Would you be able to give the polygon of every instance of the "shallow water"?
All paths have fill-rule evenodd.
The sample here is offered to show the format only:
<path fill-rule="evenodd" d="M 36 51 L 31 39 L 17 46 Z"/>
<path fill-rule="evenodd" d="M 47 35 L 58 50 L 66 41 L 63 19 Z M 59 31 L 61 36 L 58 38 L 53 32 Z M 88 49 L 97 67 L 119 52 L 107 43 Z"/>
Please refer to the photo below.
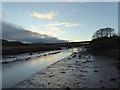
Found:
<path fill-rule="evenodd" d="M 41 57 L 28 60 L 24 60 L 13 62 L 7 64 L 3 64 L 2 67 L 2 86 L 3 88 L 7 88 L 11 87 L 20 82 L 31 76 L 39 71 L 44 69 L 51 64 L 64 58 L 68 56 L 72 53 L 76 51 L 77 49 L 76 48 L 72 49 L 63 50 L 59 53 L 50 55 L 44 56 Z"/>

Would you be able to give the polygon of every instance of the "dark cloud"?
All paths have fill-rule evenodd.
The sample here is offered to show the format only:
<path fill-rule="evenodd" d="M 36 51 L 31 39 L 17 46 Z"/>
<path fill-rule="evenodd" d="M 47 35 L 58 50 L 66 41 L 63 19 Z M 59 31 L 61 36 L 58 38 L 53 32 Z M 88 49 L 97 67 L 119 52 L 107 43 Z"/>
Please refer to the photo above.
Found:
<path fill-rule="evenodd" d="M 9 40 L 15 40 L 25 42 L 38 42 L 51 43 L 62 42 L 66 42 L 68 41 L 57 39 L 56 37 L 52 37 L 47 35 L 34 32 L 23 29 L 25 28 L 19 27 L 17 28 L 16 26 L 6 22 L 2 22 L 2 38 Z"/>

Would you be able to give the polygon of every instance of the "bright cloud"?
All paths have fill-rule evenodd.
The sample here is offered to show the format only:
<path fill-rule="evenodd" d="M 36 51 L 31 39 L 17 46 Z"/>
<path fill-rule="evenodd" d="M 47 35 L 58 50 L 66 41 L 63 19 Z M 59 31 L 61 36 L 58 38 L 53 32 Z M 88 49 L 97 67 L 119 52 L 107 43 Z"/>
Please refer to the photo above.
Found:
<path fill-rule="evenodd" d="M 48 29 L 50 29 L 53 33 L 57 33 L 55 32 L 59 33 L 63 33 L 65 32 L 59 29 L 61 28 L 55 27 L 48 27 Z"/>
<path fill-rule="evenodd" d="M 57 37 L 59 34 L 63 33 L 65 32 L 59 29 L 61 28 L 53 26 L 41 25 L 30 25 L 28 29 L 27 27 L 26 30 L 34 32 L 48 35 L 52 37 L 53 36 Z"/>
<path fill-rule="evenodd" d="M 61 30 L 57 27 L 48 27 L 48 29 L 51 29 L 57 31 Z"/>
<path fill-rule="evenodd" d="M 66 24 L 65 27 L 70 27 L 79 26 L 81 24 Z"/>
<path fill-rule="evenodd" d="M 55 22 L 53 23 L 47 24 L 47 26 L 57 26 L 69 24 L 65 22 Z"/>
<path fill-rule="evenodd" d="M 63 25 L 65 27 L 70 27 L 79 26 L 81 24 L 73 24 L 66 22 L 55 22 L 53 23 L 47 24 L 47 26 L 59 26 Z"/>
<path fill-rule="evenodd" d="M 31 14 L 30 15 L 38 19 L 43 19 L 41 18 L 45 19 L 49 19 L 50 20 L 54 18 L 57 14 L 58 13 L 50 12 L 46 14 L 42 14 L 37 12 L 34 12 Z"/>

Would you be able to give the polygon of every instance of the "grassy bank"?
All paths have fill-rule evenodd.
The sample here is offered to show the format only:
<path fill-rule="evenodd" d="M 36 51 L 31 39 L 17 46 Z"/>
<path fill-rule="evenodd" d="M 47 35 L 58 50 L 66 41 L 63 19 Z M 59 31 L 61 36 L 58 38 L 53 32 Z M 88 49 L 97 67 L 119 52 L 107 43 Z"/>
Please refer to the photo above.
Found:
<path fill-rule="evenodd" d="M 5 55 L 11 55 L 15 54 L 28 53 L 33 52 L 44 51 L 57 50 L 62 49 L 59 47 L 51 46 L 47 46 L 43 45 L 45 46 L 10 46 L 12 47 L 8 46 L 3 46 L 2 49 L 2 54 Z"/>

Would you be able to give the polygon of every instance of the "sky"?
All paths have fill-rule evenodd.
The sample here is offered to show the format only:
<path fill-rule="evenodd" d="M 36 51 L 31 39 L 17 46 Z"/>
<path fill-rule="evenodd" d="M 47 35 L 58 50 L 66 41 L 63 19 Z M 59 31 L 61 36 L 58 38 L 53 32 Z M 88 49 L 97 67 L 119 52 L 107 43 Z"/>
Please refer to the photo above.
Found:
<path fill-rule="evenodd" d="M 25 1 L 29 2 L 27 1 L 32 2 L 118 2 L 120 0 L 2 0 L 0 1 L 7 2 L 27 2 Z"/>
<path fill-rule="evenodd" d="M 98 30 L 102 28 L 110 27 L 115 29 L 116 33 L 118 32 L 118 3 L 116 2 L 3 2 L 2 5 L 2 23 L 3 27 L 2 28 L 3 34 L 3 38 L 13 40 L 17 40 L 27 42 L 57 42 L 76 41 L 86 41 L 91 40 L 92 35 Z"/>

